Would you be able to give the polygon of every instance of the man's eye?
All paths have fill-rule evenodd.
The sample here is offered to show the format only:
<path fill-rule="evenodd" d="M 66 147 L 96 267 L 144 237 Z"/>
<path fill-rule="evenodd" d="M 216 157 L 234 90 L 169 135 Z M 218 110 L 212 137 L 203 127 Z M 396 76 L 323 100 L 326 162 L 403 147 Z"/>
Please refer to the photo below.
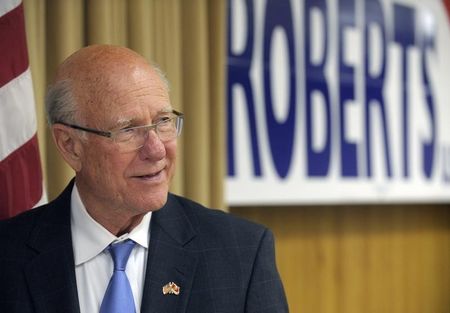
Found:
<path fill-rule="evenodd" d="M 119 133 L 128 134 L 135 132 L 136 129 L 133 127 L 126 127 L 128 128 L 124 128 L 119 131 L 121 132 Z"/>
<path fill-rule="evenodd" d="M 158 119 L 155 124 L 158 123 L 162 123 L 167 122 L 171 120 L 171 116 L 163 116 L 159 118 Z"/>

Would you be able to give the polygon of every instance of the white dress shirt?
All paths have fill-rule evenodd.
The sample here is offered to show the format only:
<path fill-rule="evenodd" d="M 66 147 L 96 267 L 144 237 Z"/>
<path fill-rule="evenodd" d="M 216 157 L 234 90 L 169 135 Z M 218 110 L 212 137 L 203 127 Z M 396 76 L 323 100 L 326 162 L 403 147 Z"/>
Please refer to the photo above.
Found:
<path fill-rule="evenodd" d="M 137 243 L 131 253 L 127 263 L 126 272 L 128 278 L 130 282 L 136 308 L 136 312 L 140 312 L 145 277 L 145 273 L 149 240 L 149 231 L 151 216 L 151 212 L 145 215 L 140 224 L 135 227 L 129 234 L 125 234 L 121 237 L 117 237 L 108 231 L 90 216 L 81 200 L 76 185 L 74 185 L 71 196 L 71 227 L 75 266 L 75 270 L 79 301 L 81 313 L 89 313 L 98 312 L 110 279 L 113 272 L 113 261 L 109 253 L 106 249 L 111 243 L 127 239 L 131 239 Z"/>

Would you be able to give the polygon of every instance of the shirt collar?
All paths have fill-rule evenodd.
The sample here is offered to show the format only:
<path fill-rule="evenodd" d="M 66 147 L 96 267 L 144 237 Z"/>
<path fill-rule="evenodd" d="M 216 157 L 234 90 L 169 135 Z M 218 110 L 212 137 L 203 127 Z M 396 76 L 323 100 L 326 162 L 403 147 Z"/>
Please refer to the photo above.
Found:
<path fill-rule="evenodd" d="M 131 239 L 144 248 L 148 249 L 149 239 L 149 232 L 151 216 L 152 211 L 145 214 L 142 220 L 130 233 L 117 237 L 112 234 L 90 216 L 81 200 L 76 184 L 74 184 L 71 196 L 71 227 L 75 266 L 79 265 L 88 261 L 96 256 L 100 253 L 113 242 L 127 239 Z"/>

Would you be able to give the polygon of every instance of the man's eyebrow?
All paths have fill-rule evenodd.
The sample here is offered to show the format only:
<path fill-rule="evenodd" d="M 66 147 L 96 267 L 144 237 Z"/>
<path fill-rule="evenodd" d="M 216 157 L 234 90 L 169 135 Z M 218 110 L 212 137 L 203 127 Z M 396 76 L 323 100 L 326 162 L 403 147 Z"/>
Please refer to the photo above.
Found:
<path fill-rule="evenodd" d="M 137 123 L 139 120 L 138 118 L 124 117 L 119 117 L 112 125 L 113 129 L 117 129 Z M 172 107 L 166 107 L 168 108 L 164 108 L 156 112 L 155 116 L 166 113 L 170 113 L 173 111 Z"/>
<path fill-rule="evenodd" d="M 114 122 L 112 126 L 114 129 L 118 129 L 131 124 L 136 120 L 133 118 L 122 117 L 122 118 L 117 119 L 116 122 Z"/>
<path fill-rule="evenodd" d="M 157 114 L 164 113 L 170 113 L 174 110 L 172 109 L 174 108 L 168 107 L 166 108 L 165 108 L 159 111 Z"/>

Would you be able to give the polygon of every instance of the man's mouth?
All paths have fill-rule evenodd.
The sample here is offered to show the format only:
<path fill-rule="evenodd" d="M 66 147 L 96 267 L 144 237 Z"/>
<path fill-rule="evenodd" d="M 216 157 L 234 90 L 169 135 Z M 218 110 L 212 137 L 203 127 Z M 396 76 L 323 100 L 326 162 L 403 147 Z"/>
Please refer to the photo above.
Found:
<path fill-rule="evenodd" d="M 142 175 L 135 176 L 135 177 L 140 179 L 149 180 L 156 179 L 160 177 L 163 171 L 164 170 L 159 170 L 161 171 L 155 172 L 150 174 Z"/>

